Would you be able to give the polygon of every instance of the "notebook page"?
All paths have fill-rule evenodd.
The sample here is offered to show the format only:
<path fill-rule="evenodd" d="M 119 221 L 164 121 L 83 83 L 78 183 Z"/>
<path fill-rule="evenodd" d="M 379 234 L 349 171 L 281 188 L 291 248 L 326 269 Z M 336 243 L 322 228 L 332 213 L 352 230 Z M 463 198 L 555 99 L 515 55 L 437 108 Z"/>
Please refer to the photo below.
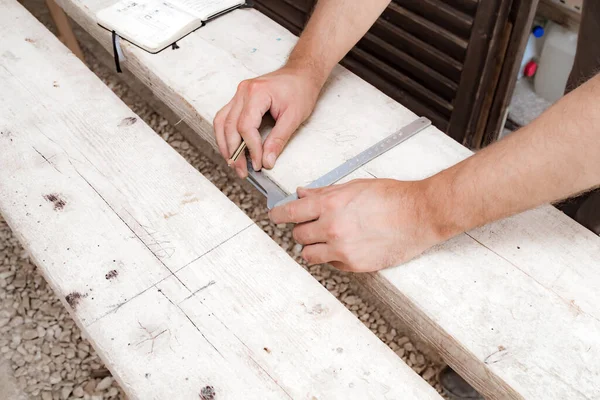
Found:
<path fill-rule="evenodd" d="M 188 12 L 193 14 L 204 21 L 216 14 L 220 12 L 245 3 L 245 0 L 169 0 L 170 3 Z"/>
<path fill-rule="evenodd" d="M 103 26 L 114 31 L 120 36 L 149 51 L 157 51 L 167 46 L 201 24 L 198 18 L 169 4 L 165 1 L 159 0 L 125 0 L 97 13 L 98 23 Z"/>

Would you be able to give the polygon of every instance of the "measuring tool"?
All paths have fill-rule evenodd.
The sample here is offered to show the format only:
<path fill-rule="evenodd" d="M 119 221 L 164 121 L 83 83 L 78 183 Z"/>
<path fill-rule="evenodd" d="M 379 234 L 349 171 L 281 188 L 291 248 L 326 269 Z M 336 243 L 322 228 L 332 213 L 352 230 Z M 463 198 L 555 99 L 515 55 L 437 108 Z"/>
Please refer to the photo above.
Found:
<path fill-rule="evenodd" d="M 421 117 L 389 136 L 360 153 L 306 186 L 306 188 L 317 188 L 331 185 L 370 161 L 411 137 L 431 125 L 431 121 L 425 117 Z M 248 158 L 248 179 L 261 193 L 267 197 L 267 205 L 268 209 L 285 204 L 298 199 L 296 193 L 289 195 L 260 171 L 254 171 L 251 164 L 251 160 Z"/>

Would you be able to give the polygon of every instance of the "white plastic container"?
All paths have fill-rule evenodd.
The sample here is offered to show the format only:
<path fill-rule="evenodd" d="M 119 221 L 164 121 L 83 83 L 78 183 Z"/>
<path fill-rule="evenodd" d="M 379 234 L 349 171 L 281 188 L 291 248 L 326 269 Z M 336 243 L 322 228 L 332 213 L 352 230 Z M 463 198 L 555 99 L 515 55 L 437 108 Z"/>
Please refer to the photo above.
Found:
<path fill-rule="evenodd" d="M 553 103 L 563 96 L 568 78 L 572 68 L 576 51 L 578 34 L 552 22 L 549 22 L 546 28 L 546 33 L 537 71 L 534 77 L 534 89 L 540 96 Z"/>
<path fill-rule="evenodd" d="M 537 62 L 540 56 L 544 39 L 545 30 L 543 23 L 536 21 L 532 30 L 532 33 L 530 33 L 528 41 L 526 47 L 523 58 L 522 58 L 518 76 L 517 79 L 521 79 L 525 74 L 525 69 L 526 65 L 532 61 Z"/>

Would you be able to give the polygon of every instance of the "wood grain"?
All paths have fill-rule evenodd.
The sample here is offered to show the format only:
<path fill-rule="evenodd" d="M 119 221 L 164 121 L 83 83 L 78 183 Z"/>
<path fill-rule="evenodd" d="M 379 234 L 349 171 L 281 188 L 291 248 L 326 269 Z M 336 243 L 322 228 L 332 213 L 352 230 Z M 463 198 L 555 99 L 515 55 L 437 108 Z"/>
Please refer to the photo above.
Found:
<path fill-rule="evenodd" d="M 497 90 L 494 96 L 492 105 L 490 111 L 490 116 L 482 135 L 473 138 L 472 144 L 474 148 L 479 148 L 484 147 L 494 142 L 498 139 L 503 127 L 505 120 L 505 114 L 512 98 L 521 66 L 521 64 L 530 35 L 530 28 L 533 23 L 539 5 L 543 5 L 537 0 L 520 0 L 515 6 L 517 11 L 514 26 L 514 31 L 511 35 L 506 53 L 506 60 L 502 67 L 498 82 Z"/>
<path fill-rule="evenodd" d="M 131 399 L 198 399 L 201 392 L 210 386 L 219 399 L 268 399 L 383 398 L 440 399 L 438 394 L 229 200 L 173 150 L 16 1 L 0 0 L 1 51 L 0 56 L 0 90 L 11 95 L 0 97 L 0 211 L 38 267 Z"/>
<path fill-rule="evenodd" d="M 375 274 L 357 276 L 440 352 L 451 365 L 488 398 L 586 399 L 599 397 L 600 349 L 600 273 L 600 239 L 552 207 L 545 206 L 467 233 L 432 249 L 413 261 Z M 230 100 L 241 80 L 271 71 L 283 64 L 296 39 L 290 32 L 254 10 L 239 10 L 211 23 L 179 42 L 181 50 L 151 55 L 125 44 L 126 65 L 197 132 L 214 146 L 211 124 L 216 112 Z M 291 192 L 314 179 L 418 117 L 401 105 L 342 67 L 335 67 L 313 114 L 294 136 L 273 170 L 267 172 L 280 186 Z M 473 153 L 432 126 L 359 170 L 363 175 L 408 180 L 423 179 L 468 157 Z M 94 24 L 93 12 L 110 1 L 60 0 L 66 11 L 102 43 L 107 45 L 109 35 Z"/>

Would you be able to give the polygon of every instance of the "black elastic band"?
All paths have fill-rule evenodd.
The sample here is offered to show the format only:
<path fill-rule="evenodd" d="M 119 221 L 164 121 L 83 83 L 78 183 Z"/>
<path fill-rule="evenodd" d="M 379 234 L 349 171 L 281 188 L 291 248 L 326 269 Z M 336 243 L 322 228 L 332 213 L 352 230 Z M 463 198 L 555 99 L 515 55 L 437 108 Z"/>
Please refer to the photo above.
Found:
<path fill-rule="evenodd" d="M 237 9 L 244 8 L 253 8 L 254 4 L 251 0 L 242 4 L 233 6 L 229 8 L 217 13 L 210 17 L 205 20 L 202 26 L 203 26 L 208 22 L 218 18 L 219 17 Z"/>
<path fill-rule="evenodd" d="M 117 48 L 117 42 L 116 44 L 117 37 L 116 33 L 113 29 L 112 34 L 112 41 L 114 57 L 116 69 L 118 73 L 121 73 L 122 71 L 120 66 L 120 62 L 118 53 Z"/>

